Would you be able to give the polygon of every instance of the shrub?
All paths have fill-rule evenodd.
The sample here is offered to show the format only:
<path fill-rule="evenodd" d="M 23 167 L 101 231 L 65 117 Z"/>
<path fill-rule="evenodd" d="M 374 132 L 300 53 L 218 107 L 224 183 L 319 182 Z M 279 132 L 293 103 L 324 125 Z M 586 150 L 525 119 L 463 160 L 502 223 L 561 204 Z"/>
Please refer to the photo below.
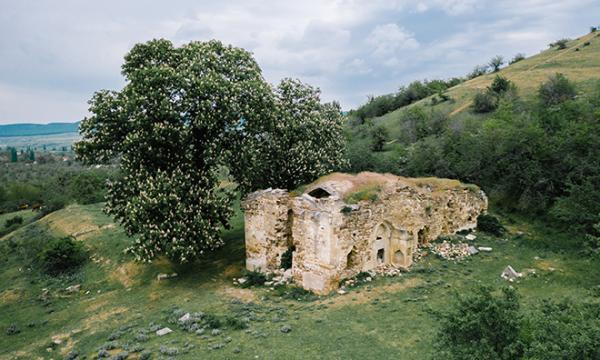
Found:
<path fill-rule="evenodd" d="M 16 324 L 10 324 L 6 330 L 6 334 L 8 335 L 12 335 L 20 333 L 20 330 Z"/>
<path fill-rule="evenodd" d="M 225 325 L 229 328 L 233 329 L 238 330 L 246 329 L 248 326 L 248 322 L 243 319 L 233 316 L 227 316 L 225 320 Z"/>
<path fill-rule="evenodd" d="M 466 76 L 470 79 L 471 79 L 484 75 L 487 73 L 489 68 L 488 65 L 478 65 L 472 70 L 473 71 Z"/>
<path fill-rule="evenodd" d="M 43 249 L 39 255 L 40 261 L 45 272 L 54 275 L 71 272 L 75 270 L 87 260 L 88 256 L 81 243 L 70 237 L 51 239 Z"/>
<path fill-rule="evenodd" d="M 550 76 L 548 80 L 539 87 L 538 94 L 539 98 L 543 105 L 548 106 L 556 105 L 568 100 L 574 99 L 576 95 L 576 90 L 574 84 L 569 81 L 567 77 L 562 74 L 558 73 L 557 74 Z"/>
<path fill-rule="evenodd" d="M 593 33 L 597 31 L 597 27 L 593 26 L 591 27 L 590 28 L 590 32 Z"/>
<path fill-rule="evenodd" d="M 488 92 L 480 92 L 475 95 L 473 105 L 473 111 L 476 113 L 488 113 L 494 111 L 497 107 L 497 99 L 493 95 Z"/>
<path fill-rule="evenodd" d="M 567 49 L 567 44 L 569 40 L 570 39 L 563 38 L 565 39 L 561 39 L 549 44 L 549 46 L 550 48 L 557 47 L 557 50 Z"/>
<path fill-rule="evenodd" d="M 583 43 L 584 48 L 585 47 L 590 45 L 592 44 L 588 41 L 587 41 Z"/>
<path fill-rule="evenodd" d="M 511 81 L 499 75 L 496 75 L 496 76 L 489 87 L 488 86 L 489 91 L 490 91 L 498 95 L 500 95 L 506 92 L 510 89 L 511 85 Z"/>
<path fill-rule="evenodd" d="M 266 275 L 258 271 L 246 271 L 244 275 L 247 281 L 243 284 L 243 287 L 258 286 L 262 286 L 267 280 Z"/>
<path fill-rule="evenodd" d="M 7 219 L 5 223 L 5 227 L 8 228 L 14 225 L 19 225 L 23 223 L 23 218 L 20 216 L 14 216 L 13 218 Z"/>
<path fill-rule="evenodd" d="M 377 125 L 372 128 L 370 132 L 371 138 L 372 139 L 371 146 L 371 150 L 377 152 L 382 151 L 385 144 L 388 140 L 389 134 L 388 129 L 381 125 Z"/>
<path fill-rule="evenodd" d="M 295 248 L 292 244 L 281 256 L 281 266 L 279 266 L 283 269 L 289 269 L 292 267 L 293 253 L 295 250 Z"/>
<path fill-rule="evenodd" d="M 518 53 L 510 60 L 509 64 L 511 65 L 520 61 L 524 60 L 526 58 L 524 53 Z"/>
<path fill-rule="evenodd" d="M 492 234 L 496 236 L 501 236 L 505 231 L 505 229 L 500 222 L 495 216 L 487 214 L 480 214 L 477 219 L 477 226 L 478 230 Z"/>
<path fill-rule="evenodd" d="M 440 315 L 441 327 L 437 337 L 436 348 L 438 352 L 438 358 L 453 359 L 519 359 L 523 349 L 523 345 L 519 338 L 521 317 L 519 313 L 518 297 L 514 289 L 504 288 L 500 296 L 493 295 L 491 288 L 482 286 L 476 289 L 473 294 L 463 297 L 458 297 L 455 306 L 450 310 Z"/>

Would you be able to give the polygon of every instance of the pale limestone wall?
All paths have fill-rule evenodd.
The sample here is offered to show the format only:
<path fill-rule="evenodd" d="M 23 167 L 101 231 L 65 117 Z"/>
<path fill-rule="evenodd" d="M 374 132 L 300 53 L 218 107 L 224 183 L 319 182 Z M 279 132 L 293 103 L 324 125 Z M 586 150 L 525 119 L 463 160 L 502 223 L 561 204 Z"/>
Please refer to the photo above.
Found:
<path fill-rule="evenodd" d="M 279 267 L 281 255 L 292 243 L 295 247 L 292 270 L 294 281 L 304 288 L 320 293 L 326 293 L 337 288 L 340 280 L 385 264 L 407 269 L 412 263 L 412 256 L 419 243 L 426 243 L 440 236 L 475 227 L 477 216 L 487 209 L 487 199 L 482 191 L 460 186 L 442 188 L 408 182 L 403 179 L 387 175 L 386 181 L 381 188 L 376 201 L 363 201 L 355 205 L 346 205 L 341 197 L 353 187 L 346 181 L 328 182 L 309 187 L 303 195 L 293 197 L 283 190 L 269 190 L 252 194 L 245 203 L 247 268 L 271 271 Z M 325 189 L 332 196 L 316 198 L 308 194 L 316 188 Z"/>
<path fill-rule="evenodd" d="M 268 189 L 250 194 L 244 203 L 245 217 L 246 266 L 250 270 L 271 271 L 280 268 L 281 254 L 286 251 L 291 244 L 291 235 L 288 216 L 290 195 L 285 191 Z"/>

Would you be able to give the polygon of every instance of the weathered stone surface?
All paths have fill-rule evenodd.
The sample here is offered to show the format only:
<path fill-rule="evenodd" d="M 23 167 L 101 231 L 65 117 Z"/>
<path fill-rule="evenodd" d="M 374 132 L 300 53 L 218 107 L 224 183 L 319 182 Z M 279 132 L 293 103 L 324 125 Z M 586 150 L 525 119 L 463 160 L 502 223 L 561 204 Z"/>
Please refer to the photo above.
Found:
<path fill-rule="evenodd" d="M 506 267 L 501 274 L 501 277 L 506 280 L 510 281 L 514 281 L 516 279 L 522 277 L 522 274 L 513 269 L 510 265 Z"/>
<path fill-rule="evenodd" d="M 172 330 L 170 328 L 166 327 L 156 331 L 156 335 L 161 336 L 163 336 L 172 332 Z"/>
<path fill-rule="evenodd" d="M 475 229 L 477 216 L 487 209 L 487 199 L 484 193 L 475 186 L 462 184 L 455 180 L 431 178 L 420 179 L 404 178 L 388 174 L 362 173 L 355 175 L 333 173 L 306 187 L 304 193 L 296 194 L 278 189 L 267 189 L 250 194 L 245 202 L 246 265 L 248 269 L 266 272 L 280 272 L 282 255 L 292 248 L 292 261 L 291 276 L 294 282 L 317 293 L 327 293 L 338 288 L 339 280 L 352 277 L 362 271 L 374 270 L 383 265 L 406 269 L 412 264 L 413 256 L 419 244 L 426 244 L 442 235 L 450 235 L 462 230 Z M 348 204 L 351 199 L 358 199 L 357 204 Z"/>

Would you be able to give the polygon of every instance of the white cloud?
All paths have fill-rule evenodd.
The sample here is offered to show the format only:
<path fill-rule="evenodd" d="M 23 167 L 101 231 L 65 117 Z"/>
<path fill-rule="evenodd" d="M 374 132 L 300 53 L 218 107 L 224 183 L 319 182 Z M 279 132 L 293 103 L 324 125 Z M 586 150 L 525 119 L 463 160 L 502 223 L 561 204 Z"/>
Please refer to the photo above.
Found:
<path fill-rule="evenodd" d="M 476 1 L 472 0 L 375 0 L 367 2 L 359 0 L 306 0 L 301 2 L 254 0 L 233 0 L 225 2 L 202 0 L 174 0 L 168 3 L 153 3 L 151 7 L 143 0 L 108 0 L 93 2 L 39 0 L 32 4 L 15 0 L 3 2 L 0 22 L 0 122 L 41 122 L 79 119 L 86 115 L 87 102 L 93 91 L 103 88 L 117 89 L 123 85 L 120 68 L 124 54 L 137 42 L 163 37 L 180 44 L 192 40 L 216 39 L 247 49 L 253 53 L 268 80 L 274 82 L 285 76 L 297 77 L 322 89 L 324 100 L 338 99 L 346 109 L 363 102 L 366 94 L 379 94 L 395 90 L 401 85 L 417 79 L 463 75 L 478 63 L 484 63 L 493 55 L 500 54 L 508 58 L 518 52 L 532 54 L 559 37 L 572 37 L 584 32 L 597 21 L 595 14 L 600 13 L 598 0 L 567 0 L 556 2 L 537 0 Z"/>
<path fill-rule="evenodd" d="M 419 43 L 414 37 L 414 35 L 408 32 L 396 24 L 390 23 L 391 24 L 378 25 L 372 30 L 367 39 L 367 43 L 372 46 L 375 55 L 382 57 L 388 56 L 394 54 L 400 50 L 411 50 L 419 47 Z"/>

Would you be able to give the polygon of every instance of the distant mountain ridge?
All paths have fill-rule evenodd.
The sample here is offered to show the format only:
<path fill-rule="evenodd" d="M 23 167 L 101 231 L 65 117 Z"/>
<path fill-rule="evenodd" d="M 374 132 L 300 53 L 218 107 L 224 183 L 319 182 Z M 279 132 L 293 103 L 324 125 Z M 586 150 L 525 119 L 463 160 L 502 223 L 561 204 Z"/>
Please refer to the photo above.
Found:
<path fill-rule="evenodd" d="M 79 122 L 73 123 L 60 123 L 38 124 L 27 123 L 21 124 L 16 124 L 0 125 L 0 137 L 25 136 L 30 136 L 45 135 L 78 132 Z"/>

